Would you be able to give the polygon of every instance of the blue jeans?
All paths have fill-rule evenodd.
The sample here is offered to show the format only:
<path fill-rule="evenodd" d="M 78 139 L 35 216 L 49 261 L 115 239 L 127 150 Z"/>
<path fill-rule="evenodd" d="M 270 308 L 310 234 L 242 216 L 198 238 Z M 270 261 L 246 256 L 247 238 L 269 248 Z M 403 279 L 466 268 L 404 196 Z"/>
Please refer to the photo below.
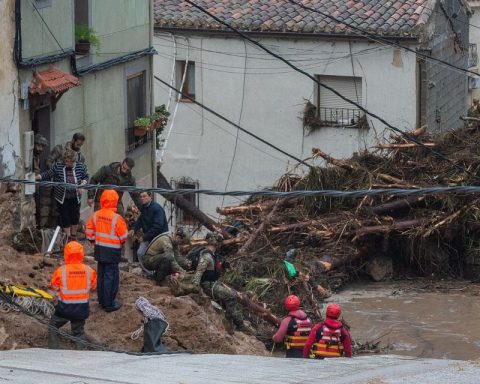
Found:
<path fill-rule="evenodd" d="M 108 263 L 98 262 L 97 271 L 97 292 L 99 304 L 104 308 L 113 307 L 113 304 L 119 289 L 119 272 L 118 263 Z"/>

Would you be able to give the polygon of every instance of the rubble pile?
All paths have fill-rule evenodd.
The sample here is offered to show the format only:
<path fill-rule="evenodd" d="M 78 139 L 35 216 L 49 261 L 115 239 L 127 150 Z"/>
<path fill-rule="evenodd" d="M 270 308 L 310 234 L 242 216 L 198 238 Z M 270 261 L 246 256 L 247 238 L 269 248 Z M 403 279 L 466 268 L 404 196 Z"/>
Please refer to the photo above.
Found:
<path fill-rule="evenodd" d="M 230 268 L 225 280 L 238 290 L 251 292 L 254 298 L 267 303 L 274 313 L 282 314 L 281 301 L 288 293 L 296 293 L 307 299 L 306 306 L 313 315 L 320 316 L 318 303 L 349 280 L 368 275 L 376 281 L 412 276 L 467 277 L 480 268 L 479 195 L 464 193 L 438 194 L 428 195 L 408 195 L 401 197 L 390 195 L 353 197 L 251 198 L 242 205 L 218 208 L 218 212 L 225 216 L 224 224 L 238 231 L 234 240 L 228 240 L 230 246 L 225 251 Z M 480 163 L 477 144 L 480 138 L 480 133 L 475 126 L 466 126 L 464 129 L 439 136 L 432 135 L 423 127 L 409 133 L 413 141 L 392 133 L 387 143 L 377 145 L 373 150 L 355 155 L 347 160 L 334 159 L 320 149 L 313 149 L 313 158 L 325 160 L 325 166 L 313 168 L 304 176 L 293 173 L 286 174 L 278 180 L 273 189 L 278 191 L 333 190 L 408 189 L 437 186 L 478 185 L 477 173 Z M 432 150 L 441 154 L 444 158 L 432 154 Z"/>

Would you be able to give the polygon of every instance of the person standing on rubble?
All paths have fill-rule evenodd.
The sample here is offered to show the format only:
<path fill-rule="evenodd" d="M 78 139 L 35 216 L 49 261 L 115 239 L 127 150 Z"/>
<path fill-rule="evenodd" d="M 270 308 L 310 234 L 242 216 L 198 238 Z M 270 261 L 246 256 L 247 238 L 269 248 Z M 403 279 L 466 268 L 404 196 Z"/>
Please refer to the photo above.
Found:
<path fill-rule="evenodd" d="M 245 323 L 242 312 L 237 304 L 236 295 L 232 290 L 218 281 L 220 274 L 220 267 L 215 253 L 218 247 L 220 247 L 223 241 L 223 236 L 219 234 L 208 233 L 206 237 L 207 246 L 199 253 L 198 261 L 192 260 L 192 267 L 194 271 L 192 282 L 193 287 L 198 290 L 202 288 L 204 293 L 210 297 L 215 301 L 219 302 L 225 309 L 227 319 L 232 321 L 236 329 L 247 334 L 254 335 L 256 331 Z M 190 288 L 187 284 L 186 289 Z"/>
<path fill-rule="evenodd" d="M 47 160 L 47 166 L 50 167 L 57 161 L 61 160 L 65 150 L 73 150 L 76 156 L 75 160 L 76 162 L 85 163 L 85 157 L 81 152 L 81 148 L 85 141 L 85 136 L 81 133 L 78 132 L 73 135 L 72 140 L 65 143 L 64 145 L 60 144 L 56 145 L 52 150 Z"/>
<path fill-rule="evenodd" d="M 178 250 L 178 245 L 189 241 L 188 235 L 183 228 L 179 227 L 171 235 L 167 232 L 161 234 L 155 237 L 150 243 L 143 257 L 139 258 L 140 263 L 146 270 L 151 271 L 157 283 L 162 283 L 170 274 L 179 274 L 180 280 L 190 266 L 189 262 Z"/>
<path fill-rule="evenodd" d="M 35 213 L 37 227 L 41 228 L 47 226 L 49 223 L 49 202 L 51 198 L 51 188 L 40 187 L 36 184 L 34 199 L 35 197 L 36 215 Z M 35 134 L 34 139 L 34 143 L 32 165 L 32 171 L 34 172 L 35 176 L 47 170 L 46 166 L 46 162 L 41 160 L 41 157 L 45 149 L 49 145 L 47 140 L 42 134 Z M 42 201 L 45 196 L 48 200 L 48 207 L 43 207 Z"/>
<path fill-rule="evenodd" d="M 57 207 L 59 218 L 59 223 L 68 239 L 76 239 L 77 231 L 80 218 L 80 209 L 82 189 L 71 187 L 67 187 L 60 185 L 54 185 L 54 197 L 57 203 Z M 89 177 L 87 169 L 84 163 L 76 161 L 76 153 L 70 149 L 66 149 L 61 160 L 55 162 L 48 171 L 43 172 L 35 176 L 36 181 L 47 180 L 52 180 L 55 182 L 73 184 L 79 186 L 87 184 Z"/>
<path fill-rule="evenodd" d="M 108 165 L 103 166 L 91 177 L 90 182 L 92 184 L 114 185 L 121 186 L 129 186 L 136 187 L 136 181 L 132 174 L 132 169 L 134 168 L 135 164 L 134 160 L 128 157 L 121 162 L 114 162 Z M 100 197 L 103 189 L 94 190 L 93 188 L 88 191 L 88 198 L 87 203 L 90 207 L 94 206 L 94 210 L 98 210 L 100 206 Z M 119 200 L 116 212 L 124 217 L 125 210 L 122 201 L 123 191 L 118 191 L 119 196 Z M 140 209 L 141 206 L 138 193 L 134 192 L 129 192 L 130 196 L 134 202 L 136 206 Z"/>
<path fill-rule="evenodd" d="M 58 303 L 55 307 L 55 311 L 50 320 L 50 326 L 48 334 L 48 347 L 51 349 L 59 349 L 59 336 L 57 330 L 70 321 L 72 334 L 79 339 L 75 341 L 75 349 L 83 349 L 82 341 L 85 337 L 84 327 L 86 320 L 89 316 L 89 302 L 90 292 L 96 289 L 97 281 L 97 274 L 91 267 L 83 264 L 84 254 L 84 250 L 82 245 L 75 241 L 68 242 L 64 249 L 64 256 L 65 264 L 59 267 L 52 276 L 50 284 L 51 288 L 57 292 L 59 298 Z"/>
<path fill-rule="evenodd" d="M 321 322 L 316 324 L 312 329 L 306 342 L 303 351 L 303 357 L 308 358 L 308 357 L 318 359 L 341 357 L 352 357 L 352 350 L 349 332 L 339 319 L 342 311 L 340 306 L 336 304 L 328 304 L 326 311 L 326 319 Z"/>
<path fill-rule="evenodd" d="M 285 299 L 284 306 L 288 313 L 288 315 L 282 320 L 278 330 L 273 336 L 272 339 L 275 343 L 279 343 L 283 342 L 286 350 L 286 358 L 302 358 L 304 346 L 312 327 L 312 322 L 305 312 L 300 309 L 300 299 L 294 295 L 290 295 Z"/>
<path fill-rule="evenodd" d="M 169 230 L 167 220 L 164 209 L 152 199 L 152 192 L 142 191 L 139 196 L 141 204 L 140 212 L 140 216 L 134 225 L 132 230 L 130 230 L 129 235 L 133 236 L 135 232 L 142 229 L 142 233 L 139 238 L 140 244 L 137 253 L 138 258 L 142 259 L 148 249 L 150 242 L 160 234 L 167 234 Z"/>
<path fill-rule="evenodd" d="M 99 304 L 106 312 L 112 312 L 121 308 L 122 304 L 115 300 L 119 289 L 119 269 L 118 265 L 120 261 L 122 245 L 128 237 L 128 232 L 126 223 L 122 216 L 116 213 L 119 196 L 115 190 L 104 190 L 100 198 L 101 209 L 95 212 L 89 219 L 85 232 L 86 238 L 94 244 L 94 257 L 98 264 L 97 268 L 98 278 L 98 287 L 97 291 Z"/>

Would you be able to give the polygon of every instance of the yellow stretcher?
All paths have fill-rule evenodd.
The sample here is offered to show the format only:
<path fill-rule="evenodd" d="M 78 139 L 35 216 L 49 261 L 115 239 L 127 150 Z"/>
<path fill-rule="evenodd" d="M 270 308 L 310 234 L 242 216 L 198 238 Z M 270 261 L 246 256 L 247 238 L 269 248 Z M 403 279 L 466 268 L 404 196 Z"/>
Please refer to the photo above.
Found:
<path fill-rule="evenodd" d="M 11 284 L 5 283 L 0 283 L 0 290 L 7 294 L 12 294 L 16 296 L 25 296 L 30 297 L 41 298 L 49 300 L 52 300 L 53 298 L 49 293 L 43 290 L 29 287 L 25 286 L 19 286 Z"/>

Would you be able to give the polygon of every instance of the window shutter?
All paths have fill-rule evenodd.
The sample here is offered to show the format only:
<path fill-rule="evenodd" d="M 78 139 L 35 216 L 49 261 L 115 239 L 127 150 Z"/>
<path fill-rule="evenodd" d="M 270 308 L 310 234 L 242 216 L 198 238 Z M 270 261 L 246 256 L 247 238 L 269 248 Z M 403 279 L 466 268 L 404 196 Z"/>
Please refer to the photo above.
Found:
<path fill-rule="evenodd" d="M 362 85 L 361 78 L 329 76 L 320 76 L 318 81 L 336 90 L 345 97 L 356 102 L 362 106 Z M 357 107 L 344 100 L 326 88 L 318 86 L 320 87 L 319 98 L 319 104 L 321 108 L 330 108 L 337 109 L 341 108 L 350 109 L 358 109 Z"/>

